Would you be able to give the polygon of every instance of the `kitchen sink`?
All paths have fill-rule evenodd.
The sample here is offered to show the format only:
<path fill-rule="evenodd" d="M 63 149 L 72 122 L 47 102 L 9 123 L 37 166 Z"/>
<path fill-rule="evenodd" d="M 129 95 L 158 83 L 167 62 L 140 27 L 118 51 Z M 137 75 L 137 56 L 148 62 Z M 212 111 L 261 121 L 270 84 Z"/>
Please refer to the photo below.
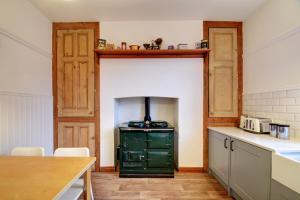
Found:
<path fill-rule="evenodd" d="M 288 151 L 283 151 L 273 152 L 272 155 L 272 178 L 278 182 L 295 191 L 300 194 L 300 176 L 298 175 L 300 171 L 300 150 L 292 150 Z"/>
<path fill-rule="evenodd" d="M 282 156 L 290 159 L 295 160 L 300 162 L 300 151 L 285 151 L 283 152 L 278 152 L 278 154 L 282 155 Z"/>

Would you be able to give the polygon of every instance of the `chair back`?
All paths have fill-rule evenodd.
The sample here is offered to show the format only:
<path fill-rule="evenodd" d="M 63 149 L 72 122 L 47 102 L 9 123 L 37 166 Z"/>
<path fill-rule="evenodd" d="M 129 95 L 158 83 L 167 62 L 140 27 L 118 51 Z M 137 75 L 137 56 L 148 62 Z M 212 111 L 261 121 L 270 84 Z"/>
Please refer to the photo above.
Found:
<path fill-rule="evenodd" d="M 82 148 L 57 148 L 54 153 L 54 156 L 59 157 L 88 157 L 90 156 L 89 149 L 85 147 L 80 147 Z"/>
<path fill-rule="evenodd" d="M 45 155 L 45 151 L 43 147 L 16 147 L 11 151 L 11 155 L 14 156 L 43 156 Z"/>

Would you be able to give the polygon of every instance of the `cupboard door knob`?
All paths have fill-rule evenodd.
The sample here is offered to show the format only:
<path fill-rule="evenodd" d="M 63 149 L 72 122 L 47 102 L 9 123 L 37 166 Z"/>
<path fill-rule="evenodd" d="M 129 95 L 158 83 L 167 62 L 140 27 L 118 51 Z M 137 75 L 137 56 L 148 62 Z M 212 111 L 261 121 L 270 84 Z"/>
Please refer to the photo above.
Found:
<path fill-rule="evenodd" d="M 227 144 L 228 138 L 225 138 L 224 141 L 224 148 L 227 149 L 228 148 Z"/>
<path fill-rule="evenodd" d="M 141 162 L 145 157 L 146 156 L 140 155 L 139 158 Z"/>
<path fill-rule="evenodd" d="M 230 150 L 233 151 L 234 151 L 233 146 L 233 142 L 235 141 L 231 140 L 230 145 Z"/>

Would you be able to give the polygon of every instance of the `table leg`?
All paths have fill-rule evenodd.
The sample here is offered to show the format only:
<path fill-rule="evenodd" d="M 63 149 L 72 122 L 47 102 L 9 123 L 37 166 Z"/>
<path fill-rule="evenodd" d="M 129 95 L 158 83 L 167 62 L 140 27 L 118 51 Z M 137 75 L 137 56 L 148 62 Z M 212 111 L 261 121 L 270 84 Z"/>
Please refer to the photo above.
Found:
<path fill-rule="evenodd" d="M 84 199 L 87 200 L 91 200 L 91 171 L 89 168 L 84 175 Z"/>

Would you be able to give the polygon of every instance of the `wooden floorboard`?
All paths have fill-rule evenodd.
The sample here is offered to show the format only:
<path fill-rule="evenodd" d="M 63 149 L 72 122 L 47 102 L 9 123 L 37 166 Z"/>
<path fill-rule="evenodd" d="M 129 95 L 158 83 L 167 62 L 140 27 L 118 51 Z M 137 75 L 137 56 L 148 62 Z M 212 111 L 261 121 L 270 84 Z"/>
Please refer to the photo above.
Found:
<path fill-rule="evenodd" d="M 119 178 L 117 173 L 95 173 L 92 174 L 92 184 L 95 200 L 232 200 L 232 198 L 228 197 L 224 188 L 210 175 L 206 173 L 176 173 L 174 178 Z"/>

